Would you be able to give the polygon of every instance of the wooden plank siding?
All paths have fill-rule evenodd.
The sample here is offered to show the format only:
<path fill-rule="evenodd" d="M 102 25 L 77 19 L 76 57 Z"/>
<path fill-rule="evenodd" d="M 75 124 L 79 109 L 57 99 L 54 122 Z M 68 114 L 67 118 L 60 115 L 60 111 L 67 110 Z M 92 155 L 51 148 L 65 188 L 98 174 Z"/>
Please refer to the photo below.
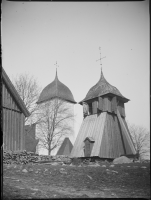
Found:
<path fill-rule="evenodd" d="M 123 117 L 127 117 L 125 115 L 125 111 L 124 102 L 121 102 L 121 100 L 118 104 L 118 107 L 117 105 L 120 115 Z"/>
<path fill-rule="evenodd" d="M 103 98 L 102 97 L 98 97 L 98 109 L 101 111 L 103 111 Z"/>
<path fill-rule="evenodd" d="M 3 81 L 2 92 L 3 97 L 2 95 L 3 115 L 3 134 L 4 150 L 13 150 L 11 151 L 18 150 L 23 150 L 25 146 L 24 143 L 25 142 L 20 140 L 24 140 L 24 122 L 25 118 L 23 113 L 21 113 L 20 109 L 17 105 L 17 104 L 11 95 L 10 91 L 9 93 L 9 88 L 6 86 L 4 82 Z M 21 133 L 21 138 L 20 136 Z"/>
<path fill-rule="evenodd" d="M 106 112 L 101 113 L 97 118 L 97 114 L 88 116 L 84 119 L 82 124 L 78 135 L 74 144 L 74 146 L 71 152 L 71 157 L 84 157 L 84 145 L 85 145 L 84 141 L 86 137 L 90 137 L 94 138 L 95 141 L 92 149 L 91 156 L 99 156 L 100 150 L 100 146 L 102 138 L 102 134 L 103 134 L 105 120 L 106 116 Z"/>
<path fill-rule="evenodd" d="M 98 156 L 102 158 L 113 158 L 113 159 L 120 156 L 120 155 L 127 154 L 135 154 L 135 150 L 132 142 L 127 131 L 127 129 L 124 123 L 123 118 L 119 116 L 120 114 L 118 110 L 117 111 L 117 115 L 113 115 L 113 114 L 106 112 L 102 112 L 98 117 L 97 114 L 88 116 L 84 119 L 79 132 L 73 148 L 71 152 L 71 157 L 84 157 L 84 141 L 87 137 L 91 137 L 94 138 L 94 144 L 91 153 L 90 157 L 97 156 Z"/>
<path fill-rule="evenodd" d="M 117 107 L 117 103 L 116 96 L 114 96 L 111 101 L 111 111 L 115 113 L 116 113 Z"/>
<path fill-rule="evenodd" d="M 97 114 L 98 110 L 98 102 L 99 101 L 95 100 L 92 102 L 92 106 L 93 114 Z"/>
<path fill-rule="evenodd" d="M 126 150 L 126 154 L 136 154 L 136 151 L 130 136 L 128 132 L 124 122 L 121 116 L 119 111 L 117 109 L 117 113 L 118 119 L 120 123 L 122 131 L 122 133 L 125 145 Z"/>
<path fill-rule="evenodd" d="M 111 112 L 111 100 L 108 96 L 104 96 L 103 99 L 103 111 Z"/>

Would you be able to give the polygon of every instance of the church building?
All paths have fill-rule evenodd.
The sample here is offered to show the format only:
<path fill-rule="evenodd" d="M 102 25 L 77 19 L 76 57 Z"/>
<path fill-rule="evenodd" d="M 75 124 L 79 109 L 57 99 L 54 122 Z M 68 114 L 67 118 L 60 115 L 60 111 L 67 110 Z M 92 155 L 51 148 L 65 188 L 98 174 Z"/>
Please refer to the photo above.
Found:
<path fill-rule="evenodd" d="M 56 99 L 61 100 L 64 102 L 65 102 L 65 106 L 67 106 L 70 111 L 70 113 L 74 115 L 74 104 L 76 104 L 75 100 L 74 99 L 73 95 L 69 88 L 61 82 L 59 81 L 57 73 L 57 69 L 56 71 L 56 75 L 54 80 L 43 89 L 41 93 L 37 102 L 37 104 L 42 105 L 44 103 L 48 102 L 52 102 L 56 100 Z M 64 136 L 67 137 L 69 137 L 72 142 L 74 141 L 74 120 L 70 120 L 69 118 L 68 123 L 68 124 L 71 128 L 71 133 Z M 63 140 L 64 138 L 64 137 L 62 138 Z"/>

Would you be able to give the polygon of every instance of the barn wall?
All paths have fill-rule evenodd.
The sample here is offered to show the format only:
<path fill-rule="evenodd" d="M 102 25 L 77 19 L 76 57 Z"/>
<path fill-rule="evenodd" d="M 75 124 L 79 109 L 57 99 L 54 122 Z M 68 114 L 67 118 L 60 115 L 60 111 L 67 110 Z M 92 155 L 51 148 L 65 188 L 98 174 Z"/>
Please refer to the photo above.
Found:
<path fill-rule="evenodd" d="M 4 150 L 13 150 L 11 151 L 18 150 L 22 150 L 25 148 L 24 141 L 24 123 L 25 117 L 23 113 L 21 113 L 20 109 L 17 105 L 17 104 L 5 84 L 6 83 L 3 83 L 2 90 L 2 97 L 3 115 L 3 134 Z"/>

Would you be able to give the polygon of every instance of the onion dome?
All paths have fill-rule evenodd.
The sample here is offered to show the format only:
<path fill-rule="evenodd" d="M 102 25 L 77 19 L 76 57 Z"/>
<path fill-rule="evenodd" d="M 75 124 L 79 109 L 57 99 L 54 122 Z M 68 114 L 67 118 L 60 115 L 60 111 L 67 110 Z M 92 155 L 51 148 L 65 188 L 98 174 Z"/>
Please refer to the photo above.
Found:
<path fill-rule="evenodd" d="M 104 77 L 102 70 L 101 71 L 101 76 L 99 80 L 88 92 L 86 96 L 83 100 L 79 102 L 79 104 L 83 104 L 81 103 L 91 99 L 101 96 L 108 94 L 112 94 L 117 96 L 118 97 L 124 101 L 122 102 L 126 102 L 125 103 L 129 101 L 129 99 L 125 98 L 119 91 L 117 88 L 108 83 L 106 79 Z"/>
<path fill-rule="evenodd" d="M 59 81 L 57 74 L 57 69 L 56 71 L 56 76 L 53 82 L 52 82 L 43 89 L 37 102 L 37 104 L 39 104 L 50 100 L 54 98 L 59 98 L 68 102 L 76 104 L 74 103 L 76 103 L 72 94 L 69 88 Z"/>

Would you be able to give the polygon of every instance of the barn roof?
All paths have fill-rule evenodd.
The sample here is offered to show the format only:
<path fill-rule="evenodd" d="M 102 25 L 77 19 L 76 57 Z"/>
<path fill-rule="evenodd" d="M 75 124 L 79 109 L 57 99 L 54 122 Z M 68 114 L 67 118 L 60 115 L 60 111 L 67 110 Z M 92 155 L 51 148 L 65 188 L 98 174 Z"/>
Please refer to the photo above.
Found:
<path fill-rule="evenodd" d="M 2 79 L 9 90 L 9 91 L 12 95 L 14 98 L 14 99 L 22 112 L 27 118 L 30 114 L 25 105 L 23 101 L 16 90 L 8 76 L 2 66 Z"/>
<path fill-rule="evenodd" d="M 66 137 L 63 142 L 58 151 L 56 155 L 70 155 L 71 151 L 73 147 L 73 146 L 69 138 Z"/>
<path fill-rule="evenodd" d="M 120 93 L 120 92 L 117 88 L 108 83 L 106 79 L 104 77 L 102 70 L 101 71 L 101 75 L 99 81 L 91 88 L 90 89 L 87 94 L 85 98 L 81 101 L 80 100 L 79 104 L 82 104 L 82 102 L 92 99 L 97 97 L 102 96 L 106 94 L 113 94 L 117 96 L 125 102 L 127 102 L 130 100 L 126 98 Z"/>
<path fill-rule="evenodd" d="M 69 88 L 61 82 L 59 80 L 57 74 L 57 70 L 56 72 L 56 76 L 53 82 L 52 82 L 43 89 L 37 102 L 37 104 L 42 103 L 46 101 L 50 100 L 57 97 L 58 98 L 62 99 L 68 102 L 76 104 L 74 103 L 76 103 L 72 94 Z"/>

